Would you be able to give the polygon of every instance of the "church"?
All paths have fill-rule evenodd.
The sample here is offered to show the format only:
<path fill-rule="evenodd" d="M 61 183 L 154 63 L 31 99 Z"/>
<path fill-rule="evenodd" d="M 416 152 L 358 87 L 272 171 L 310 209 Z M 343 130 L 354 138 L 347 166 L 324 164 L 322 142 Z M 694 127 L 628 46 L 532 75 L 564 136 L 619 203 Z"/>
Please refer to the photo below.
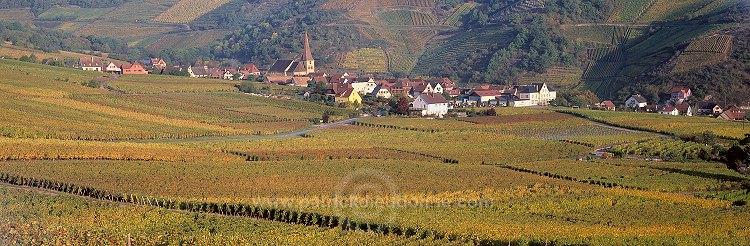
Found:
<path fill-rule="evenodd" d="M 267 72 L 267 76 L 269 80 L 283 80 L 285 81 L 290 79 L 294 76 L 306 76 L 315 73 L 315 61 L 312 55 L 309 42 L 309 37 L 307 33 L 305 33 L 304 40 L 304 50 L 300 60 L 277 60 L 270 68 Z"/>

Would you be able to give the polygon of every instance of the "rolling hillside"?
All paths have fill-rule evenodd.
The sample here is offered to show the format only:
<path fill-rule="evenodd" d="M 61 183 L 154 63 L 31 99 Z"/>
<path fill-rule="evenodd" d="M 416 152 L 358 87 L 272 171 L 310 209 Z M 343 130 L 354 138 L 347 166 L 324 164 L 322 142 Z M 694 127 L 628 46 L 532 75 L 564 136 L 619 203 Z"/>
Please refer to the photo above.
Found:
<path fill-rule="evenodd" d="M 50 28 L 85 36 L 90 35 L 117 38 L 128 42 L 131 46 L 144 48 L 149 51 L 156 53 L 170 47 L 183 48 L 206 47 L 212 42 L 222 39 L 228 30 L 226 26 L 221 26 L 217 23 L 208 26 L 201 17 L 210 15 L 223 5 L 230 4 L 230 0 L 212 1 L 178 0 L 134 0 L 104 8 L 92 8 L 74 5 L 62 6 L 52 6 L 35 15 L 28 8 L 0 9 L 0 15 L 4 21 L 17 21 L 41 27 Z M 199 26 L 198 30 L 193 26 Z"/>

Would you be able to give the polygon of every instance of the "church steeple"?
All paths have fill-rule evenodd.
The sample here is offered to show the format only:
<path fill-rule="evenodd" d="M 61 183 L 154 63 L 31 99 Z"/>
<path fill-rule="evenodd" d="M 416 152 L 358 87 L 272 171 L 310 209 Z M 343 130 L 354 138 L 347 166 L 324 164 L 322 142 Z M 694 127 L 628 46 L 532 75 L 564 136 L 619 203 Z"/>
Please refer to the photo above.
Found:
<path fill-rule="evenodd" d="M 304 64 L 308 74 L 311 73 L 315 73 L 315 61 L 312 55 L 309 42 L 309 36 L 307 32 L 305 32 L 304 41 L 304 51 L 302 55 L 301 63 Z"/>

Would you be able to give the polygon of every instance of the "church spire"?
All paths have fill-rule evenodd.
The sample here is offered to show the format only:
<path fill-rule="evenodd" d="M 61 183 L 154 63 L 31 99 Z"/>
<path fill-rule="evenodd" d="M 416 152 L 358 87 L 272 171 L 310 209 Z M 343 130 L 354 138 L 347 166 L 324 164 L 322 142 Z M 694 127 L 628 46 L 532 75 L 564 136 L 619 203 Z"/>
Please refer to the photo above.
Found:
<path fill-rule="evenodd" d="M 307 32 L 305 32 L 304 43 L 304 52 L 302 56 L 302 61 L 313 61 L 314 59 L 312 55 L 312 54 L 309 43 L 309 37 Z"/>

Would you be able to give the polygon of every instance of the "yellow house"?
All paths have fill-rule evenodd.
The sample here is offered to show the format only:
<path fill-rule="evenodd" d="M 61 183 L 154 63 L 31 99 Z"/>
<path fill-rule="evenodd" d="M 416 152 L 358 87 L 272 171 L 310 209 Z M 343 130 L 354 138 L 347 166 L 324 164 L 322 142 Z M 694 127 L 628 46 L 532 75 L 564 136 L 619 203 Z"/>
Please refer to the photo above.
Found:
<path fill-rule="evenodd" d="M 349 102 L 353 104 L 356 102 L 357 104 L 361 104 L 362 103 L 362 99 L 360 95 L 353 89 L 355 88 L 349 88 L 347 89 L 341 93 L 335 96 L 335 101 L 338 103 L 344 103 Z"/>

